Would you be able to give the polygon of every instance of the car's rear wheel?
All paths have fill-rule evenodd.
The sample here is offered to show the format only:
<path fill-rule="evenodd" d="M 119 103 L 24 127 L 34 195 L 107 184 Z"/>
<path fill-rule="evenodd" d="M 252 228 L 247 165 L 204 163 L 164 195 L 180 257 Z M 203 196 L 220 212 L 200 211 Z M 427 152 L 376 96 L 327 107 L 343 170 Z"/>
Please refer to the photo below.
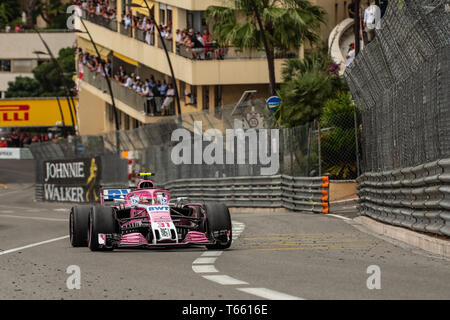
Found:
<path fill-rule="evenodd" d="M 89 212 L 92 206 L 88 205 L 80 205 L 71 208 L 69 220 L 69 226 L 70 242 L 73 247 L 86 247 L 88 244 L 88 228 Z"/>
<path fill-rule="evenodd" d="M 113 234 L 116 229 L 116 223 L 114 215 L 114 209 L 110 207 L 98 206 L 93 206 L 90 211 L 89 216 L 89 229 L 88 246 L 91 251 L 105 251 L 112 250 L 112 247 L 105 247 L 99 244 L 99 234 Z"/>
<path fill-rule="evenodd" d="M 213 202 L 207 202 L 204 206 L 206 213 L 206 217 L 208 232 L 210 239 L 215 241 L 215 244 L 207 245 L 207 249 L 226 249 L 230 247 L 232 242 L 232 226 L 230 214 L 228 208 L 225 204 L 221 203 Z"/>

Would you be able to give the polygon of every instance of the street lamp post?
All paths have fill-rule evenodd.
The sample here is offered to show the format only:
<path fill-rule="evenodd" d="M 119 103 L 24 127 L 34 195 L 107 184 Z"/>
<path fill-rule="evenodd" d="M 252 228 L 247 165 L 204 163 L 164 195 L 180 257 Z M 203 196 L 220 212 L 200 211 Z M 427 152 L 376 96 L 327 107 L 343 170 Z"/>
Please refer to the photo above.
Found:
<path fill-rule="evenodd" d="M 75 106 L 73 98 L 69 87 L 64 77 L 62 69 L 50 48 L 46 42 L 41 35 L 37 28 L 33 28 L 38 35 L 41 41 L 44 45 L 47 51 L 48 52 L 36 51 L 33 53 L 38 54 L 46 54 L 50 56 L 55 66 L 59 76 L 61 79 L 66 92 L 66 98 L 67 100 L 70 113 L 72 122 L 72 126 L 75 134 L 75 124 L 73 111 L 75 112 Z M 72 109 L 73 106 L 73 110 Z"/>
<path fill-rule="evenodd" d="M 94 42 L 92 37 L 84 22 L 82 17 L 79 14 L 78 17 L 83 26 L 85 30 L 86 31 L 76 30 L 73 31 L 81 33 L 86 33 L 88 36 L 93 46 L 102 67 L 102 70 L 105 76 L 109 92 L 111 98 L 113 111 L 115 120 L 116 143 L 116 150 L 119 155 L 120 151 L 120 147 L 119 130 L 120 129 L 118 116 L 113 93 L 109 75 L 106 71 L 105 66 L 102 59 L 99 51 L 95 42 Z"/>
<path fill-rule="evenodd" d="M 163 46 L 168 63 L 171 74 L 172 82 L 172 86 L 174 87 L 176 103 L 177 103 L 177 112 L 180 117 L 181 115 L 181 109 L 179 95 L 178 88 L 176 83 L 176 79 L 174 73 L 170 57 L 165 43 L 159 27 L 155 20 L 150 8 L 146 0 L 143 0 L 147 9 L 149 13 L 149 17 L 153 20 L 155 21 L 155 26 L 157 30 L 159 35 L 159 39 L 161 42 Z M 144 8 L 142 5 L 131 3 L 132 4 L 127 4 L 128 6 L 133 7 L 137 7 Z"/>

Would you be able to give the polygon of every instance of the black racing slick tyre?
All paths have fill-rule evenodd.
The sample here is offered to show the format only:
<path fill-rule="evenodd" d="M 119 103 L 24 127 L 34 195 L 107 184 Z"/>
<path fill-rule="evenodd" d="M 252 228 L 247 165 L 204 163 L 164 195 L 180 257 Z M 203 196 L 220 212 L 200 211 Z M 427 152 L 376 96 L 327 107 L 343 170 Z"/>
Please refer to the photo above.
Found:
<path fill-rule="evenodd" d="M 230 214 L 228 208 L 225 204 L 221 203 L 213 202 L 207 202 L 204 206 L 206 213 L 206 218 L 208 230 L 211 239 L 215 240 L 215 244 L 207 245 L 207 249 L 226 249 L 230 247 L 232 242 L 232 226 Z"/>
<path fill-rule="evenodd" d="M 88 244 L 88 226 L 89 212 L 92 206 L 88 205 L 80 205 L 71 208 L 69 220 L 69 226 L 70 242 L 73 247 L 86 247 Z"/>
<path fill-rule="evenodd" d="M 115 223 L 114 211 L 112 207 L 98 206 L 93 206 L 90 211 L 89 215 L 89 219 L 88 246 L 91 251 L 109 251 L 113 249 L 112 247 L 104 247 L 99 244 L 98 239 L 98 234 L 111 234 L 115 233 L 116 228 Z"/>

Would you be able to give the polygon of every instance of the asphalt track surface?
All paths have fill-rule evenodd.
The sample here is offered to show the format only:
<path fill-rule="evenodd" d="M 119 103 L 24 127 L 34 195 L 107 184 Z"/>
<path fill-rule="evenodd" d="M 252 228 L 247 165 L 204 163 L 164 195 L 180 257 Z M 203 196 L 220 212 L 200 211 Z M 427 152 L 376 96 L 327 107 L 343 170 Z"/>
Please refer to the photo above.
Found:
<path fill-rule="evenodd" d="M 183 299 L 192 300 L 215 299 L 245 300 L 258 299 L 450 299 L 450 261 L 401 244 L 367 233 L 349 217 L 286 212 L 274 214 L 236 213 L 232 215 L 235 239 L 230 249 L 219 252 L 196 248 L 169 250 L 116 250 L 112 252 L 92 252 L 87 248 L 71 248 L 68 237 L 68 214 L 71 204 L 33 202 L 34 189 L 32 183 L 9 184 L 7 189 L 0 188 L 0 299 Z M 372 265 L 378 265 L 381 271 L 381 289 L 368 290 L 366 283 L 368 278 L 367 268 Z M 74 265 L 79 266 L 81 273 L 81 289 L 68 289 L 66 282 L 70 274 L 66 273 L 68 267 Z"/>

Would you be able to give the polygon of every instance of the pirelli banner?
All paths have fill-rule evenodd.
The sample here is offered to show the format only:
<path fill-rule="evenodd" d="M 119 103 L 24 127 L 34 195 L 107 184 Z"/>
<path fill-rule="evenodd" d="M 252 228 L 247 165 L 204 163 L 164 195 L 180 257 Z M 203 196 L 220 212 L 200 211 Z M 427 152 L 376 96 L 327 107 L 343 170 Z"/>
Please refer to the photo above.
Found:
<path fill-rule="evenodd" d="M 102 170 L 101 157 L 88 158 L 65 160 L 44 160 L 42 163 L 42 172 L 43 200 L 47 201 L 68 202 L 98 202 L 99 189 L 100 185 L 100 179 Z"/>

